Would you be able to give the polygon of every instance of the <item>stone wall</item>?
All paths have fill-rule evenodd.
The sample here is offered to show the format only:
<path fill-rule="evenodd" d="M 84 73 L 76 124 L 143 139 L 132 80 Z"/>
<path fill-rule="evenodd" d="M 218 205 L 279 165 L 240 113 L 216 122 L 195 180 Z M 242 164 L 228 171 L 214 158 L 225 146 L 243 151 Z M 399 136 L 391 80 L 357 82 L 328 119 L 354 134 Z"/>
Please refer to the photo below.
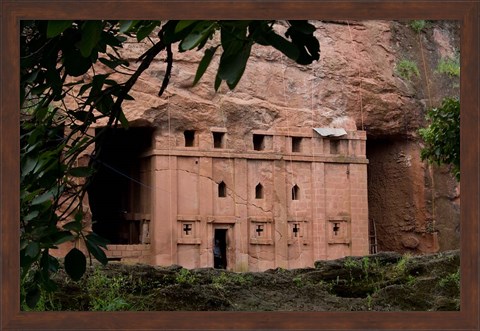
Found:
<path fill-rule="evenodd" d="M 225 130 L 226 138 L 237 146 L 245 146 L 243 150 L 215 147 L 212 134 L 208 135 L 195 132 L 194 146 L 169 146 L 169 142 L 182 139 L 182 134 L 163 135 L 159 133 L 155 137 L 155 147 L 146 154 L 154 165 L 152 175 L 154 191 L 151 227 L 152 253 L 152 263 L 160 265 L 179 264 L 188 268 L 213 267 L 213 243 L 219 231 L 224 233 L 227 269 L 238 271 L 258 271 L 280 267 L 285 268 L 311 267 L 316 260 L 368 254 L 367 161 L 365 157 L 365 132 L 357 131 L 350 132 L 340 139 L 322 137 L 311 128 L 297 129 L 294 137 L 301 138 L 301 150 L 292 151 L 293 138 L 284 134 L 285 130 L 273 128 L 267 131 L 250 130 L 254 132 L 242 137 Z M 270 139 L 262 150 L 255 150 L 254 133 Z M 334 150 L 330 147 L 337 144 L 343 147 Z"/>

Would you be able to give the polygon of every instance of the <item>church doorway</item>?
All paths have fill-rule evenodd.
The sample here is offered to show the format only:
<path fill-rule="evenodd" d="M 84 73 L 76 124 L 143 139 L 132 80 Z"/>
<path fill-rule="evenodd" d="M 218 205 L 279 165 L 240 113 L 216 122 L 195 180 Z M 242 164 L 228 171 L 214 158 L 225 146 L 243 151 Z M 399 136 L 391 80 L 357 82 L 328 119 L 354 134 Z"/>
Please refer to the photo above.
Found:
<path fill-rule="evenodd" d="M 227 229 L 215 229 L 214 236 L 214 268 L 221 269 L 226 269 L 228 261 L 227 260 Z"/>

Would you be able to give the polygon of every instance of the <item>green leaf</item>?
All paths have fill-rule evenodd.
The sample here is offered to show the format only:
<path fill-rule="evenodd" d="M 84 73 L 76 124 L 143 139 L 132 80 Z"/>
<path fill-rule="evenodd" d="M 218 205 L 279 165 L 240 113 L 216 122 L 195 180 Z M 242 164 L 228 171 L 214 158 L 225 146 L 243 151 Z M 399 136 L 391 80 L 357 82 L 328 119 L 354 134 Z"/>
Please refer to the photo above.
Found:
<path fill-rule="evenodd" d="M 27 246 L 25 251 L 25 255 L 29 257 L 33 258 L 37 257 L 40 252 L 40 246 L 38 242 L 30 242 Z"/>
<path fill-rule="evenodd" d="M 38 218 L 39 212 L 40 211 L 33 211 L 29 213 L 22 219 L 27 222 L 32 220 L 36 218 L 37 216 Z"/>
<path fill-rule="evenodd" d="M 77 281 L 81 279 L 86 270 L 86 258 L 84 254 L 79 250 L 77 248 L 73 248 L 65 257 L 64 263 L 65 267 L 65 270 L 72 280 Z"/>
<path fill-rule="evenodd" d="M 31 205 L 38 205 L 51 200 L 52 198 L 53 200 L 53 193 L 50 191 L 48 191 L 39 196 L 36 197 L 32 200 Z"/>
<path fill-rule="evenodd" d="M 23 81 L 27 83 L 33 83 L 36 79 L 40 71 L 39 69 L 35 70 L 34 70 L 30 73 L 24 78 L 22 78 L 22 82 Z"/>
<path fill-rule="evenodd" d="M 127 129 L 129 127 L 129 123 L 123 111 L 124 110 L 120 110 L 119 115 L 118 113 L 118 118 L 120 122 L 121 123 L 123 128 Z"/>
<path fill-rule="evenodd" d="M 35 96 L 43 94 L 44 92 L 48 87 L 48 85 L 46 84 L 42 84 L 35 87 L 30 91 L 31 95 Z"/>
<path fill-rule="evenodd" d="M 152 31 L 162 22 L 158 21 L 152 21 L 150 24 L 142 26 L 137 32 L 137 41 L 139 42 L 141 41 L 152 33 Z"/>
<path fill-rule="evenodd" d="M 31 288 L 27 291 L 25 301 L 28 307 L 32 309 L 36 306 L 40 298 L 41 294 L 41 292 L 38 286 L 34 286 L 36 287 Z"/>
<path fill-rule="evenodd" d="M 287 30 L 284 36 L 291 38 L 293 44 L 295 44 L 298 49 L 300 53 L 296 61 L 299 64 L 306 65 L 311 63 L 315 60 L 318 61 L 320 54 L 320 46 L 317 38 L 313 34 L 314 30 L 312 29 L 310 24 L 306 21 L 288 21 L 291 25 Z"/>
<path fill-rule="evenodd" d="M 99 74 L 94 76 L 91 83 L 92 87 L 90 92 L 89 94 L 89 98 L 91 98 L 97 96 L 101 91 L 101 89 L 105 81 L 109 75 L 110 74 Z"/>
<path fill-rule="evenodd" d="M 81 223 L 81 222 L 83 219 L 83 212 L 80 208 L 75 214 L 74 217 L 75 221 Z"/>
<path fill-rule="evenodd" d="M 27 246 L 28 244 L 28 240 L 24 238 L 23 237 L 20 241 L 20 250 L 24 250 Z"/>
<path fill-rule="evenodd" d="M 74 240 L 76 238 L 68 231 L 60 231 L 52 236 L 53 245 L 59 245 L 66 242 Z"/>
<path fill-rule="evenodd" d="M 72 221 L 72 222 L 67 223 L 62 226 L 64 230 L 69 230 L 77 232 L 79 232 L 82 230 L 82 226 L 81 222 L 76 221 Z"/>
<path fill-rule="evenodd" d="M 88 251 L 98 260 L 98 261 L 104 265 L 105 265 L 108 263 L 108 259 L 106 256 L 105 252 L 98 246 L 94 243 L 88 240 L 85 241 Z"/>
<path fill-rule="evenodd" d="M 88 71 L 91 67 L 92 63 L 90 58 L 82 56 L 81 52 L 73 47 L 69 48 L 63 49 L 64 53 L 63 61 L 64 59 L 65 69 L 66 73 L 72 76 L 77 77 L 82 75 Z"/>
<path fill-rule="evenodd" d="M 92 175 L 93 174 L 93 170 L 92 168 L 83 166 L 84 167 L 77 167 L 71 168 L 68 172 L 69 175 L 75 177 L 88 177 Z"/>
<path fill-rule="evenodd" d="M 96 106 L 97 110 L 103 114 L 110 114 L 112 108 L 114 104 L 114 102 L 112 96 L 108 94 L 106 94 L 101 98 L 99 103 Z"/>
<path fill-rule="evenodd" d="M 22 176 L 24 176 L 28 174 L 36 167 L 38 160 L 31 158 L 27 158 L 24 164 L 23 163 L 21 174 L 22 172 Z"/>
<path fill-rule="evenodd" d="M 85 92 L 86 91 L 90 88 L 91 88 L 92 83 L 91 85 L 91 83 L 87 83 L 87 84 L 82 85 L 79 91 L 78 96 L 82 96 Z"/>
<path fill-rule="evenodd" d="M 103 28 L 102 21 L 86 21 L 82 27 L 82 36 L 80 41 L 75 45 L 80 49 L 81 55 L 85 58 L 89 57 L 92 53 L 92 51 L 96 44 L 99 42 Z"/>
<path fill-rule="evenodd" d="M 95 233 L 91 233 L 86 236 L 86 239 L 97 245 L 105 248 L 106 250 L 107 248 L 107 244 L 108 246 L 109 242 L 107 239 L 101 237 Z"/>
<path fill-rule="evenodd" d="M 66 29 L 71 26 L 71 25 L 73 21 L 65 20 L 49 20 L 47 26 L 47 38 L 52 38 L 60 34 Z"/>
<path fill-rule="evenodd" d="M 83 110 L 78 110 L 80 111 L 69 111 L 69 113 L 77 119 L 85 123 L 92 123 L 94 120 L 94 116 L 92 112 L 88 112 Z"/>
<path fill-rule="evenodd" d="M 296 61 L 298 58 L 300 53 L 298 49 L 294 44 L 272 31 L 271 31 L 264 36 L 266 41 L 272 46 L 283 53 L 284 54 L 291 59 Z"/>
<path fill-rule="evenodd" d="M 61 80 L 59 72 L 55 69 L 55 68 L 51 67 L 47 69 L 46 75 L 47 83 L 49 84 L 57 98 L 59 98 L 60 97 L 62 93 L 63 81 Z"/>
<path fill-rule="evenodd" d="M 120 28 L 119 33 L 123 33 L 127 32 L 135 26 L 139 21 L 137 20 L 128 20 L 126 21 L 120 21 Z"/>
<path fill-rule="evenodd" d="M 180 20 L 182 21 L 178 21 L 177 26 L 176 24 L 174 32 L 177 33 L 183 30 L 193 24 L 199 21 L 195 20 Z"/>
<path fill-rule="evenodd" d="M 173 20 L 168 20 L 162 28 L 163 33 L 163 37 L 162 38 L 165 44 L 172 44 L 182 40 L 189 34 L 192 29 L 193 29 L 194 25 L 189 26 L 185 28 L 181 31 L 177 33 L 175 32 L 175 28 L 178 22 L 179 21 Z"/>
<path fill-rule="evenodd" d="M 296 30 L 306 35 L 312 35 L 315 31 L 316 30 L 315 26 L 310 23 L 307 22 L 309 21 L 303 20 L 291 20 L 290 19 L 289 24 L 294 25 Z"/>
<path fill-rule="evenodd" d="M 184 37 L 179 46 L 180 51 L 185 51 L 190 50 L 194 48 L 210 35 L 215 25 L 215 24 L 210 21 L 200 21 L 188 35 Z"/>
<path fill-rule="evenodd" d="M 215 91 L 218 91 L 219 86 L 220 87 L 222 80 L 219 76 L 217 72 L 216 78 L 215 76 L 215 80 L 214 87 Z"/>
<path fill-rule="evenodd" d="M 57 272 L 60 266 L 59 263 L 58 259 L 50 255 L 48 255 L 48 267 L 49 271 L 53 273 Z"/>
<path fill-rule="evenodd" d="M 104 31 L 102 31 L 101 35 L 101 39 L 102 39 L 104 43 L 112 47 L 121 47 L 122 45 L 121 41 L 117 38 L 111 33 Z"/>
<path fill-rule="evenodd" d="M 224 52 L 223 52 L 222 56 L 228 57 L 229 56 L 234 56 L 240 52 L 243 48 L 245 43 L 247 30 L 246 29 L 239 29 L 237 28 L 232 30 L 222 26 L 221 31 L 221 44 Z"/>
<path fill-rule="evenodd" d="M 119 66 L 122 65 L 128 65 L 128 62 L 124 60 L 118 59 L 111 60 L 104 58 L 99 58 L 99 61 L 103 64 L 107 66 L 112 69 L 114 69 Z"/>
<path fill-rule="evenodd" d="M 25 254 L 25 250 L 21 250 L 20 255 L 20 265 L 22 269 L 22 273 L 25 274 L 29 269 L 35 260 L 35 259 Z"/>
<path fill-rule="evenodd" d="M 204 55 L 198 66 L 197 70 L 193 84 L 194 85 L 199 81 L 205 72 L 211 62 L 216 51 L 218 47 L 218 46 L 214 47 L 211 47 L 206 50 Z"/>
<path fill-rule="evenodd" d="M 220 65 L 218 70 L 218 74 L 221 79 L 226 81 L 230 89 L 232 89 L 236 86 L 240 79 L 246 67 L 247 62 L 250 55 L 251 47 L 251 43 L 247 43 L 242 49 L 239 53 L 234 54 L 230 56 L 225 57 L 225 52 L 222 56 L 220 61 Z"/>

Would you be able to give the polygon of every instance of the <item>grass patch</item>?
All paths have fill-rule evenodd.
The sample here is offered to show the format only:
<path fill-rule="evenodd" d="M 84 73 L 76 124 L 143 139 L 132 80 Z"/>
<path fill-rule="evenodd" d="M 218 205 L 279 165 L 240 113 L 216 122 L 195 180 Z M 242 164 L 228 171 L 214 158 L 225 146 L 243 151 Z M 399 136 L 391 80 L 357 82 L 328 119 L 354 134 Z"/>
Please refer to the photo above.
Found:
<path fill-rule="evenodd" d="M 436 71 L 437 73 L 444 74 L 451 77 L 459 77 L 460 75 L 460 60 L 458 52 L 454 57 L 455 58 L 449 58 L 451 57 L 442 58 L 439 62 Z"/>
<path fill-rule="evenodd" d="M 241 286 L 244 285 L 251 283 L 253 280 L 253 276 L 249 274 L 239 273 L 233 273 L 221 272 L 220 274 L 213 277 L 212 278 L 212 285 L 217 288 L 222 288 L 226 286 L 237 285 Z"/>
<path fill-rule="evenodd" d="M 405 59 L 401 59 L 396 65 L 395 68 L 395 72 L 401 77 L 406 80 L 411 81 L 413 77 L 419 77 L 420 75 L 419 70 L 417 64 L 413 61 Z"/>
<path fill-rule="evenodd" d="M 130 310 L 131 306 L 127 301 L 123 290 L 126 280 L 124 276 L 120 275 L 119 276 L 109 277 L 104 273 L 98 269 L 95 269 L 92 275 L 89 276 L 87 280 L 87 290 L 89 294 L 90 302 L 89 306 L 91 311 L 115 311 Z"/>

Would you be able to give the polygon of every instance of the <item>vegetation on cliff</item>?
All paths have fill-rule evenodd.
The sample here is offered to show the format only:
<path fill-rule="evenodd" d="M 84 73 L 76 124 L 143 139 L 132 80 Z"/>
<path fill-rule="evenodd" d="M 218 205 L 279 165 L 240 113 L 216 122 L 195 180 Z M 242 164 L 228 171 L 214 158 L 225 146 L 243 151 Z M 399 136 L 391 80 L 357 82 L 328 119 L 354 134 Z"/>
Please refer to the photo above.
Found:
<path fill-rule="evenodd" d="M 159 267 L 138 264 L 130 265 L 111 263 L 106 267 L 99 264 L 89 267 L 86 276 L 77 282 L 72 281 L 62 270 L 54 277 L 60 291 L 42 295 L 38 310 L 109 311 L 131 310 L 136 311 L 227 311 L 423 311 L 460 310 L 460 263 L 459 250 L 429 255 L 415 256 L 386 252 L 364 257 L 348 257 L 336 260 L 316 262 L 314 268 L 288 270 L 279 268 L 262 272 L 238 273 L 209 268 L 189 270 L 179 266 Z"/>

